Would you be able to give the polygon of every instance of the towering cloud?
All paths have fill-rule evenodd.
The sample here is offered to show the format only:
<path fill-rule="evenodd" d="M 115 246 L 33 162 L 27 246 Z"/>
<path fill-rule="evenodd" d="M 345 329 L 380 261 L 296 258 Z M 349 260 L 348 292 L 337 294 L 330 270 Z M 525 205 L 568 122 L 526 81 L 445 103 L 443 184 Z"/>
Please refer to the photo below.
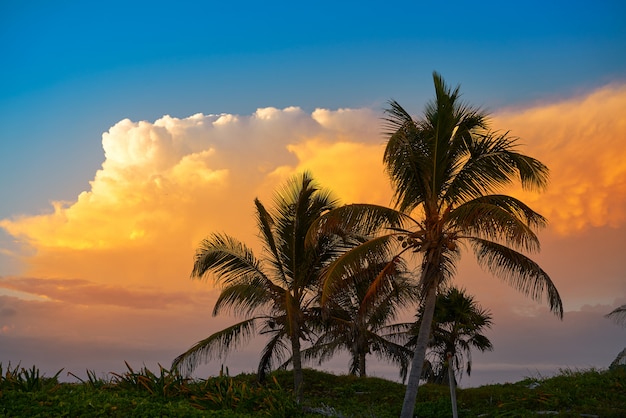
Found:
<path fill-rule="evenodd" d="M 379 113 L 369 109 L 314 110 L 311 114 L 294 107 L 258 109 L 253 115 L 195 115 L 182 119 L 165 116 L 153 122 L 121 120 L 102 135 L 105 161 L 90 182 L 90 187 L 71 202 L 55 202 L 48 213 L 0 219 L 0 227 L 24 243 L 24 277 L 0 278 L 0 307 L 0 336 L 81 338 L 102 339 L 118 346 L 168 346 L 170 356 L 221 327 L 226 320 L 209 320 L 215 292 L 207 285 L 188 280 L 195 247 L 207 233 L 223 231 L 255 246 L 257 242 L 253 213 L 255 196 L 269 204 L 273 190 L 289 175 L 309 169 L 323 186 L 332 189 L 342 201 L 390 204 L 392 193 L 381 163 L 384 144 Z M 521 151 L 542 160 L 551 170 L 551 184 L 543 195 L 514 191 L 551 221 L 540 262 L 549 270 L 568 306 L 578 309 L 588 297 L 603 305 L 592 314 L 611 308 L 616 298 L 623 302 L 623 261 L 614 248 L 623 248 L 626 224 L 626 115 L 626 85 L 616 85 L 564 101 L 496 112 L 493 125 L 521 138 Z M 497 327 L 515 329 L 515 323 L 538 313 L 537 304 L 505 289 L 473 268 L 459 274 L 459 282 L 475 292 L 482 305 L 495 308 Z M 601 270 L 592 290 L 588 289 L 589 276 Z M 583 266 L 571 261 L 572 253 L 577 260 L 592 254 Z M 154 321 L 167 328 L 166 336 Z M 507 362 L 505 353 L 499 361 Z M 143 342 L 132 341 L 134 335 Z"/>
<path fill-rule="evenodd" d="M 379 117 L 372 110 L 318 110 L 308 115 L 297 107 L 283 109 L 264 108 L 249 116 L 196 114 L 183 120 L 166 116 L 154 122 L 122 120 L 103 134 L 102 142 L 106 159 L 90 184 L 91 189 L 80 194 L 75 202 L 54 202 L 52 213 L 34 216 L 24 216 L 1 221 L 0 226 L 35 249 L 37 255 L 29 260 L 29 275 L 86 277 L 110 283 L 143 283 L 150 277 L 160 276 L 160 286 L 175 282 L 170 278 L 187 272 L 194 247 L 202 237 L 213 231 L 225 231 L 254 243 L 253 197 L 269 198 L 273 189 L 284 177 L 303 169 L 310 169 L 323 185 L 334 189 L 338 196 L 353 200 L 366 200 L 373 196 L 388 201 L 388 188 L 380 163 L 381 138 L 378 132 Z M 359 185 L 365 180 L 370 184 L 364 188 Z"/>

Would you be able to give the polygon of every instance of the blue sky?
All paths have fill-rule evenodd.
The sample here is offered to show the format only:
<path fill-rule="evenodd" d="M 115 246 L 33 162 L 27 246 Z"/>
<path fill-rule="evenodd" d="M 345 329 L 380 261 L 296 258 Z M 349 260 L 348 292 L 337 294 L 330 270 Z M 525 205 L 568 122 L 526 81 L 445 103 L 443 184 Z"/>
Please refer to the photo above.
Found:
<path fill-rule="evenodd" d="M 493 111 L 500 122 L 520 135 L 552 170 L 554 182 L 544 198 L 530 200 L 550 221 L 539 260 L 556 282 L 567 309 L 564 322 L 555 321 L 543 308 L 497 281 L 490 281 L 474 266 L 463 266 L 460 282 L 495 314 L 494 350 L 476 364 L 477 382 L 521 378 L 530 372 L 608 364 L 623 345 L 623 335 L 601 315 L 626 301 L 626 261 L 622 255 L 626 237 L 626 147 L 624 143 L 626 91 L 626 3 L 618 1 L 433 2 L 253 2 L 25 1 L 0 0 L 0 325 L 0 345 L 10 348 L 1 360 L 33 362 L 52 373 L 65 365 L 78 374 L 87 368 L 107 372 L 126 359 L 164 364 L 226 320 L 212 322 L 197 312 L 208 309 L 213 293 L 188 281 L 189 264 L 197 241 L 219 227 L 254 240 L 251 199 L 274 184 L 273 173 L 312 167 L 350 198 L 388 204 L 389 185 L 380 168 L 379 116 L 390 98 L 417 115 L 432 96 L 432 70 L 439 71 L 450 85 L 460 84 L 465 100 Z M 166 201 L 153 179 L 176 185 L 179 201 Z M 101 340 L 117 348 L 106 358 L 90 349 Z M 529 346 L 526 331 L 530 326 L 546 347 Z M 212 116 L 184 119 L 197 113 L 242 115 L 238 120 Z M 251 350 L 243 358 L 254 363 L 257 353 Z M 52 201 L 66 201 L 53 213 Z M 146 301 L 156 303 L 160 309 L 146 309 Z M 222 185 L 220 173 L 229 172 Z M 296 105 L 302 112 L 285 109 Z"/>

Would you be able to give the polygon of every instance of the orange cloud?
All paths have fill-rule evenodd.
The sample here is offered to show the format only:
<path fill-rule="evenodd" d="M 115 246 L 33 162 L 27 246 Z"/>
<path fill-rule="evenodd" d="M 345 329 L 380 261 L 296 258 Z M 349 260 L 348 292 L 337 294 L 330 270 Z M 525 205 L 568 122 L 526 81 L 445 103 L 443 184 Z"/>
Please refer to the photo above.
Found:
<path fill-rule="evenodd" d="M 390 203 L 391 190 L 381 162 L 384 144 L 380 115 L 369 109 L 316 110 L 309 114 L 296 107 L 283 109 L 265 108 L 247 116 L 198 114 L 182 119 L 165 116 L 153 122 L 122 120 L 103 134 L 104 162 L 90 183 L 91 187 L 72 202 L 53 202 L 51 213 L 0 220 L 0 226 L 34 251 L 27 259 L 27 274 L 37 277 L 79 277 L 110 284 L 140 285 L 145 283 L 174 289 L 187 277 L 195 247 L 202 238 L 212 231 L 225 231 L 255 246 L 256 240 L 252 202 L 255 196 L 268 201 L 274 188 L 289 175 L 306 169 L 311 170 L 321 184 L 332 189 L 343 202 Z M 623 139 L 626 121 L 621 109 L 626 108 L 626 86 L 610 86 L 583 97 L 523 109 L 498 112 L 494 118 L 494 126 L 508 129 L 523 140 L 522 150 L 546 163 L 551 168 L 551 185 L 544 194 L 517 193 L 549 219 L 552 229 L 560 233 L 576 232 L 591 226 L 621 226 L 626 218 L 626 143 Z"/>
<path fill-rule="evenodd" d="M 379 113 L 366 109 L 315 110 L 312 114 L 292 107 L 258 109 L 253 115 L 195 115 L 182 119 L 165 116 L 153 122 L 122 120 L 102 136 L 105 160 L 90 182 L 90 187 L 71 202 L 54 202 L 49 213 L 0 220 L 0 227 L 21 241 L 26 278 L 0 277 L 0 336 L 3 347 L 13 347 L 9 359 L 23 359 L 24 347 L 33 347 L 33 341 L 61 341 L 82 342 L 85 352 L 93 353 L 93 347 L 123 347 L 142 350 L 143 360 L 157 359 L 165 365 L 193 343 L 233 322 L 229 317 L 211 318 L 215 291 L 210 284 L 189 280 L 195 247 L 210 232 L 226 232 L 257 248 L 253 200 L 256 196 L 268 204 L 273 190 L 289 175 L 307 169 L 344 202 L 390 203 L 391 190 L 381 162 L 384 144 Z M 542 252 L 536 259 L 554 279 L 569 312 L 587 303 L 607 303 L 624 294 L 624 261 L 618 254 L 624 243 L 626 156 L 625 126 L 626 86 L 611 86 L 578 98 L 524 109 L 499 112 L 494 116 L 494 126 L 510 130 L 525 143 L 521 150 L 549 165 L 553 177 L 545 194 L 523 194 L 523 199 L 548 218 L 556 235 L 547 233 Z M 456 281 L 478 296 L 480 303 L 497 311 L 496 324 L 501 329 L 519 329 L 518 325 L 529 318 L 545 317 L 544 306 L 526 298 L 464 260 Z M 108 352 L 104 354 L 121 365 L 126 355 Z M 252 371 L 258 352 L 244 356 Z M 536 326 L 553 327 L 560 323 L 553 318 Z M 77 371 L 93 366 L 88 362 L 76 362 Z M 62 346 L 59 359 L 67 361 L 68 348 Z M 148 354 L 155 346 L 168 352 Z M 47 351 L 32 359 L 47 359 Z M 502 353 L 503 364 L 511 351 Z M 562 348 L 563 340 L 552 342 Z"/>
<path fill-rule="evenodd" d="M 547 191 L 539 195 L 517 192 L 537 210 L 548 218 L 552 228 L 562 234 L 575 233 L 590 227 L 610 226 L 617 227 L 623 226 L 626 220 L 626 112 L 626 85 L 611 85 L 586 95 L 555 103 L 538 105 L 525 109 L 515 109 L 496 113 L 493 124 L 502 129 L 510 130 L 511 134 L 520 137 L 524 146 L 521 151 L 540 160 L 551 169 L 551 181 Z"/>
<path fill-rule="evenodd" d="M 40 301 L 52 301 L 68 303 L 80 306 L 89 306 L 104 305 L 130 308 L 135 309 L 166 309 L 175 305 L 183 305 L 196 304 L 199 295 L 188 291 L 164 292 L 152 289 L 131 289 L 127 287 L 119 286 L 98 284 L 84 279 L 48 279 L 17 277 L 0 278 L 0 288 L 38 296 Z M 202 304 L 206 303 L 206 299 L 202 299 Z M 186 289 L 185 285 L 180 288 Z"/>
<path fill-rule="evenodd" d="M 106 159 L 90 183 L 91 189 L 81 193 L 74 202 L 53 202 L 51 213 L 0 220 L 0 226 L 34 250 L 34 256 L 27 258 L 27 274 L 36 277 L 78 277 L 112 285 L 138 286 L 145 285 L 177 289 L 181 280 L 187 280 L 195 247 L 203 237 L 214 231 L 225 231 L 255 246 L 256 236 L 253 214 L 253 198 L 268 199 L 275 187 L 288 175 L 306 165 L 323 176 L 318 178 L 324 187 L 332 187 L 335 182 L 340 185 L 339 198 L 344 191 L 349 199 L 365 200 L 364 188 L 350 187 L 367 179 L 373 184 L 384 185 L 382 173 L 371 170 L 372 163 L 380 165 L 378 119 L 371 110 L 320 110 L 307 114 L 297 107 L 284 109 L 264 108 L 248 116 L 198 114 L 182 119 L 165 116 L 154 122 L 122 120 L 103 134 L 102 142 Z M 318 153 L 311 147 L 317 144 L 325 144 L 325 153 Z"/>

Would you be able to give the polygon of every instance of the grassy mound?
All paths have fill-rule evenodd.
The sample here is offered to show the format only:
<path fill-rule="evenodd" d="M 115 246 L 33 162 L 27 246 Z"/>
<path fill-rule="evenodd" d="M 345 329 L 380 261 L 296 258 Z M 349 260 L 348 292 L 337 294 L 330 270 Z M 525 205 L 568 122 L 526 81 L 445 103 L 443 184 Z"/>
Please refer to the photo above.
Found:
<path fill-rule="evenodd" d="M 4 369 L 0 363 L 0 416 L 9 417 L 244 417 L 260 416 L 281 417 L 398 417 L 404 394 L 404 385 L 383 379 L 370 377 L 339 376 L 309 369 L 304 374 L 303 400 L 301 404 L 296 403 L 291 391 L 292 375 L 286 371 L 276 371 L 264 385 L 259 385 L 254 375 L 246 374 L 231 377 L 226 374 L 199 381 L 191 381 L 162 367 L 157 374 L 144 368 L 136 372 L 128 365 L 128 372 L 121 374 L 111 374 L 108 380 L 96 378 L 94 372 L 88 372 L 86 381 L 78 378 L 79 383 L 59 383 L 57 379 L 61 371 L 52 377 L 40 376 L 37 368 L 25 369 L 18 366 Z M 567 417 L 626 417 L 626 367 L 613 370 L 562 371 L 558 376 L 542 379 L 528 379 L 512 384 L 499 384 L 458 390 L 459 417 L 528 417 L 540 414 Z M 448 387 L 436 385 L 420 386 L 415 413 L 421 417 L 451 417 L 451 411 Z"/>

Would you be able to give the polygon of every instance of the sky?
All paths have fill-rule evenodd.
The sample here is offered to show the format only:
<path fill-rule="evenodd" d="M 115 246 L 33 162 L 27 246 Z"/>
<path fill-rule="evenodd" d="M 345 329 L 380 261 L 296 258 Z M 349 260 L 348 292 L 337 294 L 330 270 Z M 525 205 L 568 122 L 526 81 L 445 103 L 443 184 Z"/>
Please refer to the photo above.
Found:
<path fill-rule="evenodd" d="M 562 321 L 548 312 L 546 301 L 532 301 L 477 267 L 466 251 L 455 281 L 493 313 L 494 325 L 488 333 L 495 351 L 475 355 L 472 376 L 461 381 L 465 386 L 518 381 L 526 377 L 549 376 L 563 369 L 605 368 L 626 344 L 626 331 L 603 316 L 626 301 L 626 6 L 621 1 L 487 2 L 472 3 L 396 2 L 391 5 L 363 2 L 174 2 L 111 1 L 99 4 L 69 0 L 24 2 L 4 0 L 0 8 L 0 362 L 38 367 L 49 376 L 62 368 L 84 378 L 88 369 L 100 376 L 125 370 L 124 360 L 136 368 L 165 366 L 197 341 L 238 320 L 231 316 L 210 316 L 218 290 L 211 282 L 190 280 L 194 252 L 201 239 L 213 232 L 226 232 L 258 249 L 253 213 L 255 196 L 270 205 L 273 191 L 291 175 L 307 170 L 345 203 L 362 202 L 390 205 L 392 192 L 381 162 L 385 141 L 382 131 L 383 109 L 392 98 L 418 117 L 433 95 L 432 72 L 437 70 L 451 86 L 460 84 L 464 100 L 492 112 L 492 127 L 520 138 L 521 150 L 545 163 L 552 170 L 548 190 L 536 195 L 512 187 L 509 191 L 548 218 L 549 226 L 540 232 L 541 252 L 531 256 L 548 272 L 559 291 L 566 311 Z M 198 370 L 198 376 L 215 373 L 223 363 L 232 373 L 255 371 L 261 343 L 253 342 Z M 369 374 L 397 380 L 399 374 L 392 366 L 370 359 Z M 347 359 L 340 356 L 317 367 L 337 373 L 347 373 Z"/>

